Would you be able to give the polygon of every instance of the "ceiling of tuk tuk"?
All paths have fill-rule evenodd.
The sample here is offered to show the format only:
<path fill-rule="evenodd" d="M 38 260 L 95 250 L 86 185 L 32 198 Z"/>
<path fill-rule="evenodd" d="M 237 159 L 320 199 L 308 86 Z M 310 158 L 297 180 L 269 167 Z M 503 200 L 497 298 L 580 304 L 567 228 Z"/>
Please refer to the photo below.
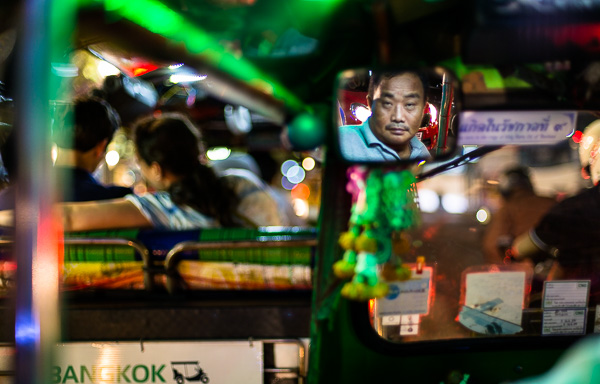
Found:
<path fill-rule="evenodd" d="M 160 61 L 181 61 L 206 71 L 207 64 L 224 76 L 236 78 L 260 93 L 270 94 L 294 112 L 311 104 L 328 102 L 331 97 L 336 74 L 344 69 L 392 62 L 394 58 L 388 57 L 389 47 L 375 42 L 391 40 L 390 34 L 399 22 L 412 23 L 410 42 L 403 50 L 406 54 L 404 60 L 414 62 L 431 51 L 440 58 L 439 37 L 432 43 L 439 47 L 435 51 L 428 48 L 429 26 L 413 21 L 428 16 L 427 23 L 454 25 L 440 11 L 454 5 L 457 1 L 430 1 L 299 0 L 286 1 L 272 0 L 205 0 L 201 1 L 181 0 L 137 0 L 138 9 L 123 10 L 118 15 L 100 16 L 96 6 L 81 10 L 78 37 L 82 47 L 104 40 L 126 51 L 136 51 Z M 198 37 L 194 40 L 171 33 L 171 24 L 175 18 Z M 446 55 L 450 58 L 452 46 L 448 40 Z M 450 39 L 458 32 L 449 30 L 446 39 Z M 201 45 L 194 54 L 194 44 Z M 130 15 L 137 10 L 137 17 Z"/>

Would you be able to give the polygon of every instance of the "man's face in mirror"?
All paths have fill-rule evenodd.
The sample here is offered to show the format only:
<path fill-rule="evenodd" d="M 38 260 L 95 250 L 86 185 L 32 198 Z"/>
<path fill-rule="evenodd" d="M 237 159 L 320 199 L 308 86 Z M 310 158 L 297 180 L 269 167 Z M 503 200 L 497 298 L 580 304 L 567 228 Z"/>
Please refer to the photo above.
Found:
<path fill-rule="evenodd" d="M 372 116 L 370 120 L 370 127 L 373 133 L 379 140 L 406 157 L 410 154 L 409 142 L 416 134 L 421 124 L 425 104 L 423 84 L 417 74 L 407 72 L 390 78 L 383 78 L 373 91 L 373 95 L 366 98 L 372 111 Z"/>

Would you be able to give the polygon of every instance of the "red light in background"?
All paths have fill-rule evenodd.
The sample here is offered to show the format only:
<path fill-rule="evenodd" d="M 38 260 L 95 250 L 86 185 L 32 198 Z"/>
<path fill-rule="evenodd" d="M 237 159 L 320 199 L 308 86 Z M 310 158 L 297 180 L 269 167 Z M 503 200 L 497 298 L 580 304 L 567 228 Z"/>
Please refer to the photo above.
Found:
<path fill-rule="evenodd" d="M 575 132 L 572 136 L 572 140 L 576 143 L 580 143 L 583 136 L 583 133 L 580 131 L 575 131 Z"/>
<path fill-rule="evenodd" d="M 586 52 L 598 52 L 598 48 L 597 40 L 600 33 L 600 25 L 596 23 L 588 23 L 586 24 L 580 23 L 576 25 L 571 24 L 563 26 L 555 27 L 548 29 L 545 33 L 549 35 L 554 42 L 557 48 L 572 45 L 582 49 Z"/>
<path fill-rule="evenodd" d="M 131 72 L 134 76 L 140 76 L 155 70 L 159 67 L 155 65 L 150 63 L 146 63 L 144 64 L 139 64 L 135 67 L 130 68 Z"/>

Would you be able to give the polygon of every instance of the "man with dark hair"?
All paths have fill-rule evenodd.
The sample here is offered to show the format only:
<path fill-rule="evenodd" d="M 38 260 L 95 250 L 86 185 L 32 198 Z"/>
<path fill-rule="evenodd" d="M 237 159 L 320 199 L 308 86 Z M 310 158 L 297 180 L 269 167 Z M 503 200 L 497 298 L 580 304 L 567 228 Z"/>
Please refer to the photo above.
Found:
<path fill-rule="evenodd" d="M 119 117 L 116 111 L 104 100 L 94 97 L 88 97 L 75 100 L 74 105 L 65 118 L 65 122 L 71 119 L 72 125 L 61 122 L 55 123 L 54 138 L 58 148 L 55 165 L 58 178 L 62 182 L 71 180 L 71 188 L 64 188 L 63 201 L 85 201 L 110 199 L 122 197 L 133 192 L 130 188 L 115 186 L 108 186 L 100 184 L 92 175 L 105 156 L 106 149 L 120 125 Z"/>
<path fill-rule="evenodd" d="M 600 304 L 600 256 L 600 120 L 596 120 L 587 126 L 581 139 L 579 145 L 580 162 L 582 167 L 588 174 L 593 183 L 593 187 L 584 189 L 578 193 L 561 201 L 554 206 L 544 215 L 536 226 L 517 238 L 513 244 L 512 253 L 517 261 L 528 257 L 535 262 L 546 260 L 555 260 L 547 280 L 591 280 L 589 303 L 593 305 Z"/>
<path fill-rule="evenodd" d="M 395 161 L 403 159 L 429 159 L 430 155 L 425 145 L 415 136 L 419 129 L 423 118 L 427 97 L 428 86 L 425 77 L 416 72 L 409 71 L 395 72 L 373 73 L 370 80 L 367 103 L 373 114 L 363 124 L 342 126 L 339 129 L 341 152 L 345 159 L 356 161 Z"/>

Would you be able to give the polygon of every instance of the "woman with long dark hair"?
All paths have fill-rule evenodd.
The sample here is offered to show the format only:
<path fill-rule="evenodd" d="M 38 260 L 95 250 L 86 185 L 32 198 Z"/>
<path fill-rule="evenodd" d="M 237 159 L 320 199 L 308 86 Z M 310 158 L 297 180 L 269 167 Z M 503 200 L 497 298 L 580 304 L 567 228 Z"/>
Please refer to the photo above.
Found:
<path fill-rule="evenodd" d="M 166 114 L 156 118 L 148 118 L 137 123 L 134 138 L 139 166 L 148 183 L 159 192 L 140 195 L 129 195 L 125 198 L 135 204 L 137 208 L 147 216 L 155 227 L 166 227 L 207 226 L 203 223 L 204 217 L 216 220 L 221 226 L 228 227 L 241 225 L 236 210 L 238 199 L 231 187 L 203 162 L 204 155 L 198 130 L 186 119 L 179 115 Z"/>

